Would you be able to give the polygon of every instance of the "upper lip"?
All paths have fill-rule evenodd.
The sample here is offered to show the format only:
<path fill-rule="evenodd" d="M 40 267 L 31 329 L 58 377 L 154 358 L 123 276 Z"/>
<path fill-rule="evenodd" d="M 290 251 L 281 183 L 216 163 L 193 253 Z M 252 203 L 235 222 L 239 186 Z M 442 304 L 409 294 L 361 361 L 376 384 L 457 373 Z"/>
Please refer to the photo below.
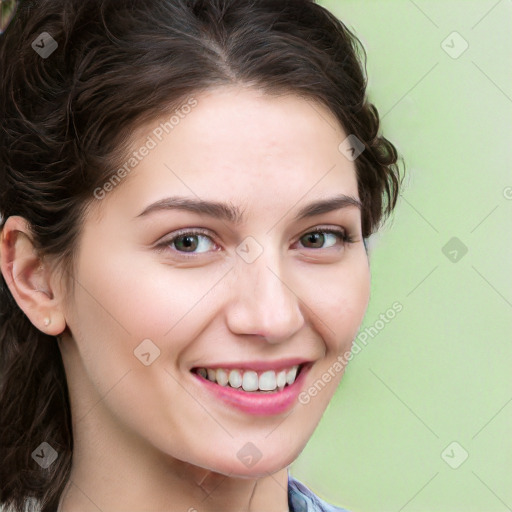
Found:
<path fill-rule="evenodd" d="M 312 362 L 311 360 L 307 360 L 303 358 L 288 358 L 274 361 L 262 360 L 257 361 L 229 362 L 220 362 L 203 364 L 194 366 L 194 368 L 208 368 L 215 369 L 219 368 L 228 369 L 239 369 L 260 371 L 273 370 L 277 371 L 290 368 L 296 365 L 307 364 Z"/>

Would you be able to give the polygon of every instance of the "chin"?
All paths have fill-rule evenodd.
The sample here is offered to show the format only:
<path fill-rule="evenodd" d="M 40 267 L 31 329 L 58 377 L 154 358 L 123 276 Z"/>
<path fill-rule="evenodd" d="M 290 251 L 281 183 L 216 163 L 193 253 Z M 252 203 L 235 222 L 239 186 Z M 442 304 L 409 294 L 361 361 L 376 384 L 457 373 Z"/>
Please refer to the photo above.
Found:
<path fill-rule="evenodd" d="M 276 473 L 286 467 L 286 465 L 282 465 L 276 466 L 275 464 L 269 465 L 262 465 L 261 467 L 259 463 L 254 466 L 255 467 L 249 468 L 243 472 L 238 471 L 230 472 L 227 476 L 238 478 L 245 480 L 249 480 L 262 478 L 267 477 L 271 474 Z"/>
<path fill-rule="evenodd" d="M 263 455 L 262 458 L 252 465 L 246 466 L 242 463 L 235 463 L 231 460 L 224 464 L 218 464 L 207 468 L 217 473 L 234 478 L 238 478 L 246 480 L 255 479 L 266 477 L 279 471 L 288 466 L 295 459 L 291 459 L 289 463 L 285 461 L 277 462 L 274 457 L 271 457 L 272 460 L 265 460 Z"/>

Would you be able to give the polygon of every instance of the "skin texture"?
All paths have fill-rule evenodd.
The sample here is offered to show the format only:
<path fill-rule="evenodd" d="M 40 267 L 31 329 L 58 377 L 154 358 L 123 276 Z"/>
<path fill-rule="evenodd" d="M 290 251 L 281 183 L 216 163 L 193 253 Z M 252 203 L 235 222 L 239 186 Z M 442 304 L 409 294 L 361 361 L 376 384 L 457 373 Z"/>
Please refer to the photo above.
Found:
<path fill-rule="evenodd" d="M 341 193 L 359 198 L 354 164 L 337 149 L 347 135 L 327 108 L 294 95 L 273 97 L 245 87 L 215 89 L 196 95 L 197 105 L 102 201 L 96 201 L 83 227 L 77 261 L 73 301 L 66 301 L 59 273 L 40 263 L 33 251 L 24 219 L 10 216 L 2 232 L 1 269 L 16 300 L 37 328 L 55 336 L 67 329 L 59 342 L 70 390 L 74 435 L 74 458 L 70 481 L 61 499 L 61 512 L 189 510 L 205 511 L 287 511 L 287 468 L 306 446 L 344 373 L 340 370 L 308 404 L 296 403 L 289 412 L 272 416 L 251 416 L 210 397 L 196 382 L 189 369 L 220 361 L 276 360 L 298 356 L 314 362 L 303 389 L 309 388 L 350 348 L 367 309 L 370 288 L 370 269 L 361 234 L 361 212 L 353 206 L 298 221 L 292 219 L 299 209 L 311 202 Z M 134 219 L 149 203 L 173 195 L 229 202 L 243 210 L 246 220 L 238 226 L 212 217 L 184 211 L 164 211 Z M 183 228 L 207 228 L 209 236 L 199 236 L 194 260 L 184 258 L 169 236 Z M 355 241 L 349 244 L 328 233 L 317 245 L 304 236 L 316 227 L 344 227 Z M 147 337 L 160 349 L 160 356 L 146 367 L 133 352 Z M 250 235 L 264 250 L 250 265 L 235 250 Z M 247 468 L 236 454 L 249 441 L 263 454 L 257 464 Z M 132 149 L 140 148 L 161 120 L 137 128 Z M 155 244 L 169 240 L 166 250 L 158 253 Z M 49 326 L 43 325 L 45 316 L 53 319 Z"/>

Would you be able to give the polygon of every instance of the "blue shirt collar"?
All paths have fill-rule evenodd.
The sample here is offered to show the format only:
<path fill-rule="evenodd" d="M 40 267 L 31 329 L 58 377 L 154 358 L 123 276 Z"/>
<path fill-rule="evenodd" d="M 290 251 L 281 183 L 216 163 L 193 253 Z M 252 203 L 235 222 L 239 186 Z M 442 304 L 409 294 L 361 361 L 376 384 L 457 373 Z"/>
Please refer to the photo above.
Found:
<path fill-rule="evenodd" d="M 337 507 L 328 503 L 323 500 L 302 483 L 293 477 L 292 477 L 288 471 L 288 504 L 290 512 L 349 512 L 345 509 Z"/>

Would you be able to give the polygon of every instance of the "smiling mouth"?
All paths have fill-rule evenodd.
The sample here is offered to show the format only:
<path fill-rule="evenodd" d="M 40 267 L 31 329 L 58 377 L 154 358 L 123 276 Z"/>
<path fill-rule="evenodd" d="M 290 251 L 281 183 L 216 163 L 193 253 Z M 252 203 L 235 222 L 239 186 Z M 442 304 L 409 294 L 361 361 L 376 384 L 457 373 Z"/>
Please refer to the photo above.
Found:
<path fill-rule="evenodd" d="M 195 367 L 191 371 L 204 379 L 220 386 L 243 392 L 256 393 L 275 393 L 280 391 L 293 384 L 304 367 L 312 365 L 310 363 L 304 363 L 277 371 L 272 370 L 262 371 L 256 371 L 248 369 L 232 369 Z"/>

